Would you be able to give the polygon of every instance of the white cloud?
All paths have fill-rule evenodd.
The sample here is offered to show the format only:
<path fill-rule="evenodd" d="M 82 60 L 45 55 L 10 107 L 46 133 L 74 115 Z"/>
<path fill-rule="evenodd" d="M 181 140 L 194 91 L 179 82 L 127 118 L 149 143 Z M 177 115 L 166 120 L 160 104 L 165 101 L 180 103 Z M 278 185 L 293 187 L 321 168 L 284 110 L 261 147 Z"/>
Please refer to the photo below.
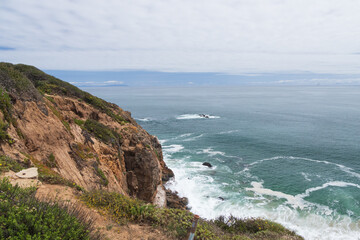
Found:
<path fill-rule="evenodd" d="M 0 10 L 0 46 L 13 47 L 17 51 L 2 51 L 0 57 L 1 61 L 22 62 L 35 65 L 45 69 L 84 69 L 89 70 L 142 69 L 168 71 L 203 71 L 233 73 L 279 72 L 308 71 L 322 73 L 360 73 L 360 54 L 360 34 L 359 28 L 360 16 L 360 1 L 356 0 L 268 0 L 160 0 L 156 1 L 144 0 L 110 0 L 106 1 L 84 0 L 73 1 L 69 0 L 3 0 Z"/>

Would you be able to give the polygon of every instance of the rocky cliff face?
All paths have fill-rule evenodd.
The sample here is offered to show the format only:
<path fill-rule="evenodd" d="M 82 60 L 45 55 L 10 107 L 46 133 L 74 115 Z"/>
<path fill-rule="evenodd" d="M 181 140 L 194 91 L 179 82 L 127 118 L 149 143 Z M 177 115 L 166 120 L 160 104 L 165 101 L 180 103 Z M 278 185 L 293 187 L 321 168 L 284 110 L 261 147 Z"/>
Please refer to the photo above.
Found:
<path fill-rule="evenodd" d="M 9 156 L 24 165 L 38 167 L 40 172 L 40 179 L 51 183 L 61 181 L 67 184 L 73 184 L 88 190 L 101 188 L 111 191 L 115 191 L 142 199 L 151 202 L 157 201 L 158 205 L 165 205 L 163 182 L 173 176 L 172 171 L 166 167 L 163 159 L 161 146 L 156 137 L 150 135 L 131 118 L 131 114 L 114 105 L 80 90 L 74 86 L 48 75 L 32 66 L 0 63 L 0 154 Z"/>

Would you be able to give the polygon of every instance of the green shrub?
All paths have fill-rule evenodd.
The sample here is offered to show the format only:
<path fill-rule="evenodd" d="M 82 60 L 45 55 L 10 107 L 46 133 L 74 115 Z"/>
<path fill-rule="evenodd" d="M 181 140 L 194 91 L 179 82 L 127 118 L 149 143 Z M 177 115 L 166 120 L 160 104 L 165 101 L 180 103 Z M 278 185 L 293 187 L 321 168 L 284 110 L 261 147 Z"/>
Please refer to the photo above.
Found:
<path fill-rule="evenodd" d="M 12 113 L 11 115 L 12 107 L 11 100 L 7 92 L 0 86 L 0 109 L 2 112 L 4 116 L 4 120 L 11 124 L 12 121 Z"/>
<path fill-rule="evenodd" d="M 164 228 L 168 232 L 179 238 L 185 237 L 191 225 L 193 217 L 193 214 L 187 211 L 177 209 L 157 208 L 153 205 L 149 204 L 137 199 L 133 199 L 117 193 L 112 193 L 98 190 L 100 191 L 85 192 L 81 197 L 89 206 L 97 207 L 106 212 L 117 222 L 121 224 L 125 224 L 129 221 L 140 223 L 140 222 L 147 223 Z"/>
<path fill-rule="evenodd" d="M 99 176 L 101 180 L 101 184 L 105 186 L 107 186 L 109 182 L 107 178 L 101 169 L 97 166 L 95 166 L 95 170 L 98 176 Z"/>
<path fill-rule="evenodd" d="M 85 121 L 78 119 L 75 118 L 73 119 L 75 124 L 80 125 L 78 126 L 83 127 L 85 122 Z"/>
<path fill-rule="evenodd" d="M 288 230 L 280 224 L 270 221 L 259 218 L 240 219 L 233 216 L 225 217 L 222 216 L 213 221 L 215 224 L 224 230 L 231 233 L 256 233 L 262 231 L 266 231 L 266 230 L 279 233 L 280 232 L 285 232 L 290 234 L 294 234 L 294 233 Z"/>
<path fill-rule="evenodd" d="M 0 155 L 0 173 L 9 171 L 10 170 L 17 172 L 21 170 L 25 167 L 26 167 L 26 163 L 20 163 L 7 156 L 3 155 Z"/>
<path fill-rule="evenodd" d="M 76 98 L 81 100 L 106 113 L 113 119 L 121 124 L 125 124 L 127 121 L 119 115 L 113 112 L 114 107 L 112 104 L 81 90 L 75 86 L 45 73 L 38 69 L 32 66 L 22 64 L 18 64 L 14 66 L 14 68 L 24 74 L 27 78 L 31 80 L 35 86 L 41 93 L 63 95 Z"/>
<path fill-rule="evenodd" d="M 9 124 L 4 122 L 0 119 L 0 142 L 5 142 L 12 143 L 13 141 L 12 139 L 7 132 L 8 127 L 9 129 Z"/>
<path fill-rule="evenodd" d="M 52 104 L 56 105 L 56 103 L 53 97 L 49 96 L 45 96 L 45 98 L 49 100 Z"/>
<path fill-rule="evenodd" d="M 55 159 L 55 155 L 54 157 L 53 153 L 51 153 L 45 163 L 47 167 L 52 168 L 56 168 L 57 166 L 56 160 Z"/>
<path fill-rule="evenodd" d="M 28 154 L 22 153 L 25 157 L 31 161 L 38 169 L 38 173 L 39 173 L 38 177 L 40 181 L 45 182 L 51 184 L 58 184 L 70 186 L 73 186 L 73 184 L 69 181 L 60 176 L 57 172 L 53 171 L 52 169 L 30 155 Z"/>
<path fill-rule="evenodd" d="M 40 92 L 50 94 L 54 94 L 70 96 L 75 96 L 81 98 L 83 97 L 83 91 L 74 86 L 67 82 L 63 81 L 45 73 L 42 71 L 32 66 L 28 65 L 20 64 L 16 64 L 18 65 L 14 65 L 14 68 L 22 73 L 31 81 L 32 81 L 34 85 Z"/>
<path fill-rule="evenodd" d="M 81 199 L 89 206 L 98 208 L 109 215 L 117 222 L 121 224 L 125 224 L 129 221 L 137 223 L 146 223 L 156 227 L 160 227 L 169 234 L 178 239 L 183 239 L 187 234 L 192 224 L 194 215 L 189 211 L 177 209 L 158 208 L 153 205 L 120 194 L 99 190 L 95 191 L 82 193 Z M 195 240 L 238 240 L 261 239 L 303 239 L 294 233 L 286 229 L 279 224 L 273 222 L 260 219 L 240 219 L 233 217 L 226 218 L 221 217 L 213 221 L 209 221 L 201 219 L 199 221 L 195 236 Z"/>
<path fill-rule="evenodd" d="M 97 121 L 90 119 L 88 119 L 84 124 L 84 128 L 88 131 L 94 134 L 96 138 L 100 139 L 101 140 L 106 143 L 119 144 L 121 139 L 121 138 L 120 134 L 106 126 L 102 124 Z"/>
<path fill-rule="evenodd" d="M 0 71 L 4 73 L 3 74 L 7 75 L 8 78 L 12 79 L 13 83 L 12 86 L 15 88 L 16 92 L 20 93 L 29 89 L 31 83 L 26 77 L 26 76 L 16 69 L 14 67 L 12 64 L 1 63 L 0 66 Z"/>
<path fill-rule="evenodd" d="M 18 187 L 13 187 L 6 178 L 0 182 L 0 239 L 46 239 L 50 240 L 55 239 L 100 239 L 100 236 L 94 230 L 91 222 L 88 221 L 88 216 L 82 212 L 80 208 L 70 204 L 49 202 L 40 202 L 34 197 L 35 188 L 22 189 Z"/>
<path fill-rule="evenodd" d="M 18 126 L 16 119 L 13 117 L 12 112 L 12 105 L 11 100 L 7 92 L 0 86 L 0 110 L 2 111 L 4 118 L 4 123 L 1 118 L 0 121 L 0 140 L 4 141 L 4 140 L 8 141 L 9 144 L 13 143 L 13 141 L 9 135 L 7 133 L 8 124 L 12 124 L 16 129 L 17 134 L 20 138 L 24 138 L 24 136 Z"/>
<path fill-rule="evenodd" d="M 43 94 L 58 95 L 67 96 L 75 98 L 85 102 L 91 105 L 97 109 L 105 113 L 114 120 L 123 125 L 128 122 L 116 111 L 118 111 L 115 105 L 108 102 L 83 91 L 69 83 L 61 80 L 45 73 L 42 71 L 32 66 L 21 64 L 14 65 L 9 63 L 2 63 L 0 65 L 0 79 L 3 78 L 10 84 L 10 86 L 16 90 L 19 96 L 25 91 L 27 96 L 31 96 L 37 100 L 41 100 L 41 96 L 39 92 Z M 53 99 L 49 96 L 45 96 L 50 102 L 54 103 Z M 68 123 L 66 121 L 62 121 L 66 128 L 69 129 Z M 10 119 L 7 117 L 8 122 L 10 123 Z M 0 108 L 2 107 L 0 98 Z"/>

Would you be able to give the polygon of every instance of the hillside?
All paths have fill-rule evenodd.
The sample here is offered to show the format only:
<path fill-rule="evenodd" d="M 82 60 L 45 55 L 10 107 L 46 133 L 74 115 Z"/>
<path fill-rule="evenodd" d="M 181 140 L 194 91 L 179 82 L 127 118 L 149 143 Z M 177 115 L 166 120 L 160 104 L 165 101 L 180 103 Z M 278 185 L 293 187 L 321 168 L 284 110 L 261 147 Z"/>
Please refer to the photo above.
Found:
<path fill-rule="evenodd" d="M 66 181 L 73 183 L 87 190 L 94 189 L 104 189 L 117 192 L 136 197 L 149 202 L 154 202 L 157 194 L 163 194 L 163 180 L 168 180 L 173 174 L 171 170 L 167 168 L 163 160 L 161 146 L 156 138 L 150 135 L 131 118 L 131 114 L 114 105 L 83 91 L 67 83 L 48 75 L 32 66 L 1 63 L 0 67 L 1 127 L 1 141 L 0 150 L 2 154 L 38 167 L 40 171 L 40 180 L 50 183 L 56 183 Z M 167 203 L 163 199 L 158 204 L 163 206 Z"/>
<path fill-rule="evenodd" d="M 0 63 L 0 175 L 8 177 L 10 183 L 5 180 L 0 180 L 0 208 L 9 209 L 0 213 L 0 217 L 14 228 L 13 232 L 25 231 L 16 221 L 8 220 L 13 217 L 21 217 L 20 223 L 25 222 L 32 231 L 36 232 L 29 218 L 18 214 L 6 216 L 12 211 L 17 212 L 20 206 L 25 206 L 24 215 L 28 214 L 30 210 L 40 212 L 44 210 L 41 201 L 52 201 L 55 194 L 60 200 L 80 204 L 75 212 L 69 206 L 64 207 L 70 215 L 79 218 L 87 226 L 88 218 L 94 218 L 94 225 L 109 239 L 142 239 L 146 235 L 148 239 L 183 239 L 187 233 L 194 215 L 185 209 L 185 200 L 165 191 L 164 183 L 174 176 L 163 160 L 162 148 L 157 138 L 149 134 L 132 118 L 130 113 L 111 103 L 105 101 L 79 89 L 72 85 L 47 74 L 34 67 L 21 64 Z M 260 219 L 252 219 L 220 218 L 214 221 L 200 220 L 196 239 L 302 239 L 294 233 L 275 223 Z M 14 174 L 22 169 L 36 167 L 39 173 L 38 178 L 22 184 L 36 188 L 21 190 L 8 184 L 20 183 Z M 87 236 L 86 231 L 94 232 L 93 228 L 84 227 L 84 239 L 98 239 L 98 235 Z M 49 203 L 45 209 L 49 209 L 50 214 L 61 210 Z M 5 232 L 11 237 L 11 231 L 0 226 L 0 240 Z M 68 221 L 65 212 L 61 221 Z M 166 206 L 175 206 L 181 209 L 170 209 Z M 130 229 L 133 229 L 132 233 L 124 233 Z M 85 217 L 78 212 L 88 213 Z M 47 228 L 47 234 L 53 234 Z M 125 223 L 127 230 L 122 227 Z M 71 231 L 76 232 L 70 225 Z"/>

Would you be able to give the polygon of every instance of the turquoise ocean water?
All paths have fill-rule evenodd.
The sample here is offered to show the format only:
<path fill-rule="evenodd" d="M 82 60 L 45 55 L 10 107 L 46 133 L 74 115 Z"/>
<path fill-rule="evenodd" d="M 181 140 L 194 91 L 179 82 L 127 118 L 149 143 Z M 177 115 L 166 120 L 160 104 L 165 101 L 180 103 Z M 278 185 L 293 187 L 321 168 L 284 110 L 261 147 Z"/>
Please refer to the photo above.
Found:
<path fill-rule="evenodd" d="M 133 116 L 144 129 L 158 137 L 162 144 L 166 163 L 175 172 L 175 180 L 168 183 L 167 187 L 188 198 L 192 211 L 206 218 L 232 214 L 241 217 L 263 217 L 279 222 L 308 239 L 360 239 L 360 87 L 302 87 L 298 86 L 284 87 L 247 87 L 188 87 L 184 88 L 166 87 L 140 88 L 131 87 L 93 88 L 83 88 L 95 95 L 117 104 L 125 110 L 131 111 Z M 211 169 L 201 164 L 206 161 L 214 165 Z M 207 114 L 210 118 L 202 118 L 198 114 Z"/>

